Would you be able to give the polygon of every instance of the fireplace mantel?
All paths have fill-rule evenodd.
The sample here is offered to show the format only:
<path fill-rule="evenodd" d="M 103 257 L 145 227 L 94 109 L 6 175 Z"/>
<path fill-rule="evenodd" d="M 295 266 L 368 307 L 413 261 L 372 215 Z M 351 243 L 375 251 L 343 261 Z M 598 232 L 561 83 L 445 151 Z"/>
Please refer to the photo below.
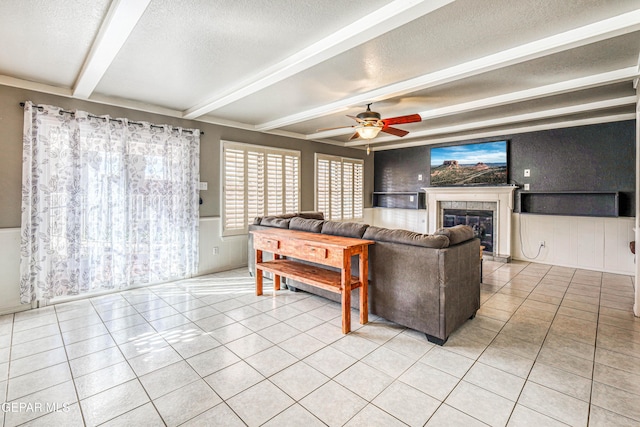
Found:
<path fill-rule="evenodd" d="M 444 201 L 487 202 L 497 203 L 494 224 L 494 233 L 496 233 L 494 253 L 495 257 L 510 259 L 511 255 L 511 223 L 513 207 L 513 193 L 519 187 L 511 185 L 504 186 L 460 187 L 426 187 L 421 189 L 426 192 L 426 206 L 428 214 L 427 231 L 433 234 L 441 223 L 441 216 L 440 202 Z"/>

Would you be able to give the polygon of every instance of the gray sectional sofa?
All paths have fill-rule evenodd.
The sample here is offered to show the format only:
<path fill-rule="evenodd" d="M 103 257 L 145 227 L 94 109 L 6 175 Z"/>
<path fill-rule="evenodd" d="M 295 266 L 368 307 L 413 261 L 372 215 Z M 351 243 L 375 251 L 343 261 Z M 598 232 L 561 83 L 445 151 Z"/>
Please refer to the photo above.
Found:
<path fill-rule="evenodd" d="M 369 248 L 369 309 L 371 313 L 393 322 L 424 333 L 430 341 L 442 345 L 454 331 L 468 319 L 473 317 L 480 305 L 480 243 L 469 226 L 459 226 L 443 229 L 432 235 L 425 235 L 404 230 L 382 228 L 359 223 L 325 221 L 320 213 L 303 213 L 256 218 L 249 231 L 273 227 L 367 239 L 375 241 Z M 286 278 L 284 282 L 290 290 L 304 290 L 336 301 L 340 301 L 340 295 Z M 249 234 L 249 270 L 255 273 L 255 252 L 253 248 L 253 237 Z M 359 289 L 352 294 L 352 307 L 357 308 L 359 301 Z M 357 275 L 358 267 L 357 256 L 352 259 L 353 274 Z"/>

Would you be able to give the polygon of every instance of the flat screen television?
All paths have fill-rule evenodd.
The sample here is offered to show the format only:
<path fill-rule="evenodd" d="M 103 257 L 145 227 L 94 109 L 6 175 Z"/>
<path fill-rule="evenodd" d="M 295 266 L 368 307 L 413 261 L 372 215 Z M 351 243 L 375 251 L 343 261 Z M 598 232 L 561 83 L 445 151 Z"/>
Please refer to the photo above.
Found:
<path fill-rule="evenodd" d="M 430 186 L 461 186 L 504 185 L 508 184 L 507 159 L 508 141 L 496 141 L 492 142 L 475 143 L 440 147 L 431 147 L 430 152 Z"/>

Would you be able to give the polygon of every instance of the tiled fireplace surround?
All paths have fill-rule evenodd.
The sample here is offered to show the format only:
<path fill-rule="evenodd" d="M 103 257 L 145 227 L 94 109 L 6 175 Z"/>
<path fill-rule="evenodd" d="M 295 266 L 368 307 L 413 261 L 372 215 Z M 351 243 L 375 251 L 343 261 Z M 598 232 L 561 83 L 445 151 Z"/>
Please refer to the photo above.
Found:
<path fill-rule="evenodd" d="M 426 200 L 428 219 L 427 229 L 429 233 L 435 232 L 442 224 L 443 209 L 491 210 L 494 212 L 494 252 L 493 256 L 496 261 L 511 261 L 511 227 L 514 202 L 513 194 L 517 186 L 507 185 L 509 186 L 463 187 L 427 187 L 422 189 L 426 192 Z"/>

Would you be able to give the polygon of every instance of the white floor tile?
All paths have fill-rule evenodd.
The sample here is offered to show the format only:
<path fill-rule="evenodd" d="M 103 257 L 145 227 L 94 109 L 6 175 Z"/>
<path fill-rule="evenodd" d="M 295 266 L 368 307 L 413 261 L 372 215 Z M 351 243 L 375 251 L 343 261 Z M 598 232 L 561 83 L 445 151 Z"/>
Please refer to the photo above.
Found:
<path fill-rule="evenodd" d="M 295 403 L 291 398 L 266 379 L 265 380 L 235 396 L 226 401 L 233 411 L 249 426 L 256 426 L 262 424 Z"/>
<path fill-rule="evenodd" d="M 90 373 L 86 375 L 75 378 L 76 388 L 80 399 L 84 399 L 121 384 L 137 378 L 135 374 L 127 362 L 121 362 L 116 364 Z"/>
<path fill-rule="evenodd" d="M 441 404 L 440 401 L 400 381 L 395 381 L 372 401 L 373 404 L 397 418 L 403 422 L 413 427 L 423 426 Z"/>
<path fill-rule="evenodd" d="M 301 400 L 300 404 L 306 409 L 327 424 L 331 426 L 336 426 L 343 425 L 357 413 L 367 405 L 366 401 L 354 393 L 333 381 L 328 382 Z"/>
<path fill-rule="evenodd" d="M 481 293 L 483 304 L 477 316 L 451 335 L 443 347 L 428 342 L 423 333 L 404 328 L 371 314 L 367 326 L 357 323 L 357 310 L 352 310 L 352 333 L 342 335 L 340 305 L 303 292 L 277 291 L 267 286 L 265 296 L 254 296 L 254 280 L 242 269 L 96 297 L 0 317 L 0 401 L 65 404 L 68 411 L 6 412 L 3 426 L 94 425 L 120 426 L 137 425 L 252 425 L 285 426 L 346 425 L 475 426 L 479 425 L 540 426 L 576 425 L 582 426 L 637 425 L 640 421 L 638 409 L 640 368 L 640 323 L 626 303 L 634 294 L 631 277 L 520 262 L 505 264 L 487 261 Z"/>
<path fill-rule="evenodd" d="M 141 383 L 149 395 L 151 399 L 155 399 L 184 386 L 201 378 L 190 366 L 186 361 L 181 361 L 153 371 L 145 375 L 139 377 Z"/>
<path fill-rule="evenodd" d="M 176 426 L 203 413 L 222 402 L 219 396 L 208 386 L 204 380 L 198 380 L 159 398 L 154 400 L 154 404 L 167 426 Z"/>

